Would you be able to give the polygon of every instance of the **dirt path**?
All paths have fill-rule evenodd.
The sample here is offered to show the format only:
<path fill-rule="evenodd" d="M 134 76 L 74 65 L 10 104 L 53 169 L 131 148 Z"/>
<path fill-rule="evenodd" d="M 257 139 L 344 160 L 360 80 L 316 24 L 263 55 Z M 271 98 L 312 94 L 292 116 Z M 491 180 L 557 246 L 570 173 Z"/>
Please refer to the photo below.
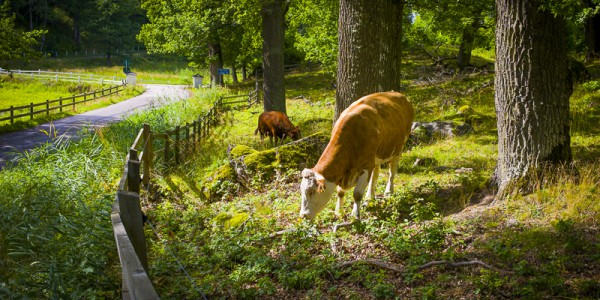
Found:
<path fill-rule="evenodd" d="M 168 102 L 176 101 L 188 98 L 189 94 L 182 86 L 168 85 L 156 85 L 145 85 L 146 90 L 143 94 L 107 107 L 102 108 L 40 125 L 33 128 L 20 131 L 3 134 L 0 135 L 0 169 L 4 167 L 7 162 L 18 157 L 18 154 L 34 148 L 50 141 L 50 137 L 45 132 L 53 131 L 58 135 L 64 135 L 70 139 L 76 136 L 81 129 L 88 127 L 101 127 L 113 122 L 121 120 L 132 112 L 146 110 Z"/>

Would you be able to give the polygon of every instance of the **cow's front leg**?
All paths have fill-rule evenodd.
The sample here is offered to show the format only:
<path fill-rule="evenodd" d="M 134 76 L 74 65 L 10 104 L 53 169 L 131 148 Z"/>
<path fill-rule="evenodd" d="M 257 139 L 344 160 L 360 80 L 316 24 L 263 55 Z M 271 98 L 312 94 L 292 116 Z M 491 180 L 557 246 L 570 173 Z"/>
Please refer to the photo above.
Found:
<path fill-rule="evenodd" d="M 338 186 L 337 189 L 337 197 L 338 197 L 335 210 L 335 214 L 337 218 L 343 219 L 344 216 L 343 211 L 343 204 L 344 200 L 345 192 L 342 188 Z"/>
<path fill-rule="evenodd" d="M 354 189 L 353 198 L 354 198 L 354 202 L 352 214 L 357 220 L 360 220 L 360 203 L 362 200 L 364 193 L 365 190 L 369 182 L 369 178 L 370 172 L 366 171 L 365 169 L 359 177 L 358 177 L 356 185 Z"/>
<path fill-rule="evenodd" d="M 394 180 L 395 175 L 397 171 L 399 158 L 401 156 L 397 156 L 393 157 L 389 163 L 389 169 L 388 180 L 384 196 L 389 196 L 393 194 L 394 190 L 393 182 Z"/>

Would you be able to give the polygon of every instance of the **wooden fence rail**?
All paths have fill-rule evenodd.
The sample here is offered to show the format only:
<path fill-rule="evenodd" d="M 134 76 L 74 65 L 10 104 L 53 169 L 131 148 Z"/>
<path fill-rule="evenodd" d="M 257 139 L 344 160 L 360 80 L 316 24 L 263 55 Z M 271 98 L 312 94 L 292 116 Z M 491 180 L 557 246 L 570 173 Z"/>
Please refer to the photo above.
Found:
<path fill-rule="evenodd" d="M 30 103 L 29 105 L 19 106 L 10 106 L 10 108 L 4 109 L 0 109 L 0 122 L 9 121 L 12 125 L 16 119 L 28 117 L 30 120 L 34 118 L 34 115 L 46 113 L 44 114 L 48 115 L 54 110 L 58 110 L 62 112 L 64 108 L 71 108 L 75 110 L 76 105 L 92 101 L 98 98 L 117 93 L 124 89 L 125 85 L 117 85 L 102 89 L 80 94 L 54 100 L 46 100 L 45 102 L 37 103 Z"/>
<path fill-rule="evenodd" d="M 163 133 L 153 132 L 148 124 L 144 124 L 132 144 L 126 157 L 124 170 L 120 180 L 111 216 L 117 249 L 122 267 L 123 299 L 160 299 L 148 275 L 148 260 L 143 225 L 143 213 L 141 209 L 140 198 L 141 188 L 149 189 L 151 181 L 150 175 L 154 166 L 155 159 L 164 159 L 165 164 L 173 162 L 177 164 L 181 162 L 186 154 L 195 150 L 196 144 L 209 135 L 211 128 L 217 125 L 220 111 L 227 105 L 246 103 L 250 106 L 259 102 L 258 90 L 243 95 L 220 97 L 207 112 L 192 122 Z M 160 150 L 155 150 L 155 144 L 165 146 Z M 246 98 L 243 100 L 231 100 L 238 98 Z"/>

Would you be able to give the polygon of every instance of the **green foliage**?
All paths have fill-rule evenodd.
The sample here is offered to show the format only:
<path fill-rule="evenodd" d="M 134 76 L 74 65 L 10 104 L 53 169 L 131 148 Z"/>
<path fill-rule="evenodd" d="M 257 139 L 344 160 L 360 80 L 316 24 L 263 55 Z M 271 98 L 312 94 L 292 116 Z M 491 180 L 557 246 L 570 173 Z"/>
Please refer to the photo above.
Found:
<path fill-rule="evenodd" d="M 0 6 L 0 67 L 5 67 L 5 61 L 20 59 L 26 60 L 40 55 L 37 51 L 33 50 L 33 46 L 37 43 L 37 39 L 47 32 L 44 30 L 38 30 L 24 31 L 15 26 L 15 15 L 10 13 L 10 1 L 4 1 Z"/>
<path fill-rule="evenodd" d="M 295 47 L 304 52 L 306 61 L 321 63 L 326 71 L 331 74 L 335 74 L 337 68 L 338 38 L 337 34 L 338 30 L 338 16 L 339 4 L 337 1 L 325 0 L 303 0 L 299 1 L 292 1 L 289 12 L 290 26 L 287 30 L 292 32 L 295 36 Z"/>

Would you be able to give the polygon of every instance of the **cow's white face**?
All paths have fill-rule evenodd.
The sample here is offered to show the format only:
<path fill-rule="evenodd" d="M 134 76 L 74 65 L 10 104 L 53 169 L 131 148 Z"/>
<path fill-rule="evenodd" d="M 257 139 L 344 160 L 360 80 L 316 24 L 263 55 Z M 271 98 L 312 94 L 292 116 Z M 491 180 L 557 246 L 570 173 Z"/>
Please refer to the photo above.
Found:
<path fill-rule="evenodd" d="M 300 188 L 302 200 L 301 205 L 300 216 L 308 218 L 310 220 L 314 220 L 317 214 L 325 208 L 335 189 L 335 184 L 327 181 L 323 176 L 309 169 L 304 169 L 302 173 L 302 179 Z"/>

